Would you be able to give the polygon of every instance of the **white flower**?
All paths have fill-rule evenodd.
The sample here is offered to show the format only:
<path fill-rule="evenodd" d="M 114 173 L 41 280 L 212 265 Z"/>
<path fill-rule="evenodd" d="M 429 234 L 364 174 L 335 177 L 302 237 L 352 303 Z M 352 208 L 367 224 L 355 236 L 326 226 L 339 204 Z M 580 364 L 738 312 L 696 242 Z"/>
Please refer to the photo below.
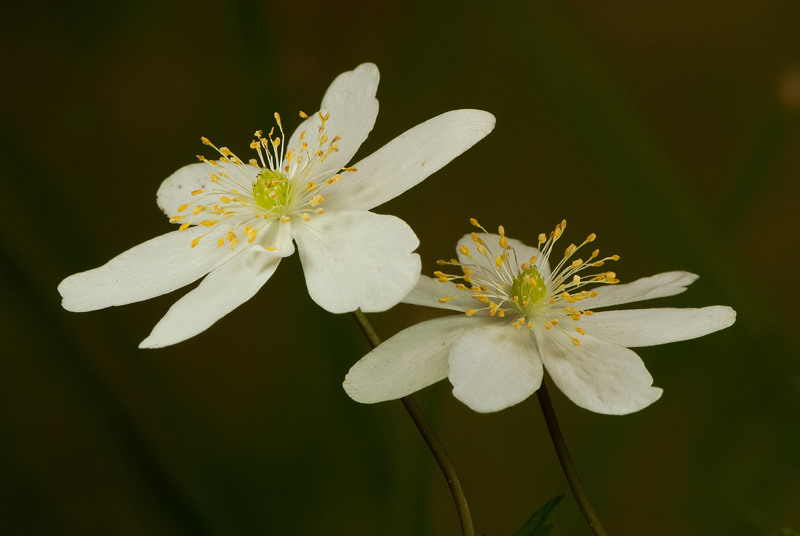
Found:
<path fill-rule="evenodd" d="M 419 276 L 418 238 L 407 224 L 394 216 L 373 214 L 370 210 L 413 187 L 484 137 L 494 128 L 494 116 L 478 110 L 455 110 L 419 124 L 351 167 L 345 167 L 371 131 L 379 109 L 375 95 L 380 75 L 375 64 L 364 64 L 337 77 L 326 92 L 319 112 L 307 118 L 286 142 L 279 115 L 275 114 L 278 130 L 264 137 L 260 130 L 251 145 L 259 157 L 244 163 L 225 147 L 216 148 L 205 137 L 202 141 L 218 150 L 221 158 L 185 166 L 164 181 L 156 194 L 159 207 L 181 228 L 129 249 L 99 268 L 67 277 L 58 287 L 66 310 L 87 311 L 140 301 L 170 292 L 206 276 L 199 286 L 176 302 L 140 346 L 152 348 L 178 343 L 199 333 L 254 295 L 274 273 L 281 259 L 292 254 L 296 242 L 311 297 L 326 310 L 337 313 L 355 310 L 380 311 L 392 307 L 412 289 Z"/>
<path fill-rule="evenodd" d="M 445 317 L 419 323 L 388 339 L 353 366 L 344 381 L 344 388 L 355 401 L 371 403 L 400 398 L 449 376 L 455 396 L 477 412 L 498 411 L 525 400 L 540 387 L 545 367 L 556 385 L 578 406 L 600 413 L 627 414 L 646 407 L 662 396 L 640 358 L 627 347 L 649 346 L 699 337 L 730 326 L 735 320 L 735 311 L 723 305 L 693 309 L 651 309 L 593 312 L 600 308 L 679 294 L 698 277 L 686 272 L 666 272 L 618 286 L 614 272 L 585 273 L 619 256 L 600 258 L 596 249 L 585 260 L 574 257 L 579 248 L 596 239 L 593 233 L 579 246 L 571 244 L 552 270 L 548 260 L 567 223 L 563 220 L 548 237 L 540 234 L 537 249 L 506 237 L 502 226 L 497 234 L 489 234 L 473 220 L 483 232 L 464 236 L 457 245 L 458 258 L 438 264 L 459 266 L 463 273 L 457 277 L 436 271 L 437 280 L 423 276 L 405 302 L 460 311 L 467 315 Z"/>

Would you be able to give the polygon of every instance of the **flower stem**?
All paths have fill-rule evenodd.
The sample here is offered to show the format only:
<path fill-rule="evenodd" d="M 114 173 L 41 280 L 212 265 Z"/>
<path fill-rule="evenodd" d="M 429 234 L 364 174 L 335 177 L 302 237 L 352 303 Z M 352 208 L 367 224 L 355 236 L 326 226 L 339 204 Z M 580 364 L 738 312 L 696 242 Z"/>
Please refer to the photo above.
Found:
<path fill-rule="evenodd" d="M 415 399 L 410 395 L 400 399 L 409 415 L 419 431 L 438 464 L 450 489 L 459 517 L 463 536 L 474 536 L 475 532 L 468 504 L 457 474 L 444 449 Z M 373 349 L 381 344 L 381 340 L 371 324 L 361 310 L 357 309 L 352 314 Z"/>
<path fill-rule="evenodd" d="M 541 386 L 537 392 L 538 399 L 543 413 L 548 430 L 564 473 L 571 488 L 574 496 L 588 524 L 595 536 L 608 536 L 595 512 L 581 483 L 567 449 L 566 443 L 562 434 L 543 378 Z"/>

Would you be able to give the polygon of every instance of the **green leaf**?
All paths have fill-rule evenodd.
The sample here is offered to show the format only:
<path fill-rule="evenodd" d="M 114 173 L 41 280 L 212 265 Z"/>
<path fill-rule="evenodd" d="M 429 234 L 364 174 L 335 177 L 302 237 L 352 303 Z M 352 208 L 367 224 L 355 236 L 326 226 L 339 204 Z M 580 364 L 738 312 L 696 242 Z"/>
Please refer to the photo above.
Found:
<path fill-rule="evenodd" d="M 555 510 L 557 506 L 564 497 L 564 495 L 559 495 L 551 500 L 544 506 L 532 515 L 521 529 L 512 536 L 548 536 L 553 526 L 550 522 L 555 514 Z"/>

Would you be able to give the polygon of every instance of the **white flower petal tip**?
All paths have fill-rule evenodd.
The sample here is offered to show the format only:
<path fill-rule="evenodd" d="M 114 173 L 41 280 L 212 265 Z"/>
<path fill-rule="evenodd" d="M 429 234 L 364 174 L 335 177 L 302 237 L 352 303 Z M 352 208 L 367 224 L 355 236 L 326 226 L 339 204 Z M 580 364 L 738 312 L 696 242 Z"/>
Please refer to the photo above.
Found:
<path fill-rule="evenodd" d="M 439 266 L 460 268 L 461 274 L 434 271 L 435 279 L 422 276 L 403 302 L 460 311 L 464 327 L 475 326 L 449 343 L 448 373 L 455 397 L 477 412 L 495 412 L 521 402 L 540 387 L 543 370 L 547 370 L 556 385 L 579 407 L 603 414 L 622 415 L 642 410 L 660 398 L 663 390 L 653 386 L 653 380 L 640 357 L 628 347 L 646 346 L 696 338 L 731 326 L 737 315 L 729 306 L 713 306 L 695 309 L 653 309 L 594 312 L 595 308 L 675 295 L 684 291 L 698 276 L 687 272 L 666 272 L 622 285 L 608 265 L 619 260 L 617 255 L 603 256 L 589 244 L 597 238 L 592 232 L 579 244 L 569 244 L 561 255 L 554 247 L 567 226 L 564 220 L 548 235 L 540 234 L 535 248 L 507 237 L 501 225 L 496 233 L 490 233 L 474 219 L 470 222 L 480 230 L 465 236 L 457 244 L 457 258 L 436 261 Z M 429 321 L 409 329 L 426 330 L 433 341 L 449 334 Z M 391 379 L 382 378 L 378 367 L 375 373 L 358 378 L 361 383 L 391 384 Z M 403 383 L 406 387 L 428 383 L 414 378 L 413 367 L 406 367 Z M 360 385 L 358 390 L 369 391 L 370 385 Z M 385 344 L 401 347 L 390 338 Z"/>

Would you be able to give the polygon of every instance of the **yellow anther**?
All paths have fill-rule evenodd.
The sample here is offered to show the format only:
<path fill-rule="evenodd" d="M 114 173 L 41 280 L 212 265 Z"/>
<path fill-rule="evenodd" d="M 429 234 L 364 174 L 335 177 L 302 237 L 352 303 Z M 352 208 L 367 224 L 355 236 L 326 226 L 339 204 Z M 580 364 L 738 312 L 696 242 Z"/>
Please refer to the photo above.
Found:
<path fill-rule="evenodd" d="M 186 210 L 187 209 L 189 205 L 188 204 L 184 204 L 180 206 L 179 206 L 177 210 L 178 212 L 182 212 Z"/>
<path fill-rule="evenodd" d="M 499 239 L 499 244 L 501 248 L 506 249 L 507 247 L 507 240 L 505 236 L 501 236 L 500 241 Z"/>
<path fill-rule="evenodd" d="M 579 285 L 581 281 L 581 277 L 579 275 L 575 275 L 573 278 L 573 284 L 575 285 Z"/>
<path fill-rule="evenodd" d="M 301 110 L 300 112 L 299 110 L 299 115 L 301 118 L 305 119 L 309 116 L 306 113 Z"/>
<path fill-rule="evenodd" d="M 179 228 L 179 231 L 184 231 L 190 227 L 190 223 L 186 222 L 187 223 L 183 223 Z"/>
<path fill-rule="evenodd" d="M 596 239 L 596 235 L 595 233 L 591 233 L 586 239 L 587 244 L 588 243 L 593 241 Z"/>
<path fill-rule="evenodd" d="M 576 330 L 579 334 L 584 335 L 586 334 L 585 330 L 579 327 L 576 327 Z"/>
<path fill-rule="evenodd" d="M 323 202 L 324 199 L 322 195 L 317 195 L 312 198 L 310 202 L 311 206 L 315 206 L 318 205 Z"/>
<path fill-rule="evenodd" d="M 461 283 L 458 283 L 455 285 L 458 290 L 469 290 L 465 285 Z"/>
<path fill-rule="evenodd" d="M 502 259 L 498 256 L 499 257 L 495 257 L 495 263 L 498 268 L 502 267 L 502 263 L 503 263 Z"/>
<path fill-rule="evenodd" d="M 176 223 L 185 217 L 186 216 L 174 216 L 169 219 L 170 223 Z"/>
<path fill-rule="evenodd" d="M 480 225 L 477 220 L 478 219 L 472 218 L 469 219 L 470 224 L 476 227 L 480 227 Z"/>
<path fill-rule="evenodd" d="M 581 345 L 580 341 L 576 338 L 570 337 L 574 346 L 576 346 L 576 347 Z"/>
<path fill-rule="evenodd" d="M 501 224 L 498 228 L 498 234 L 501 234 L 499 235 L 503 236 L 505 235 L 505 231 L 503 226 Z"/>
<path fill-rule="evenodd" d="M 229 148 L 225 147 L 221 147 L 219 150 L 219 152 L 223 155 L 228 157 L 235 156 Z"/>
<path fill-rule="evenodd" d="M 579 312 L 575 312 L 569 317 L 574 321 L 579 321 L 581 318 L 581 313 Z"/>
<path fill-rule="evenodd" d="M 312 218 L 311 217 L 308 213 L 302 213 L 301 216 L 302 219 L 307 222 L 308 221 Z"/>
<path fill-rule="evenodd" d="M 466 246 L 462 244 L 459 249 L 460 252 L 464 255 L 468 257 L 471 257 L 471 254 L 469 250 Z"/>
<path fill-rule="evenodd" d="M 228 229 L 227 236 L 228 241 L 233 242 L 231 241 L 237 240 L 237 238 L 233 231 Z"/>
<path fill-rule="evenodd" d="M 204 137 L 201 137 L 201 142 L 205 145 L 209 146 L 213 146 L 213 145 L 208 138 Z"/>
<path fill-rule="evenodd" d="M 230 241 L 230 246 L 229 246 L 232 251 L 236 246 L 238 243 L 238 239 L 234 239 L 236 240 Z"/>
<path fill-rule="evenodd" d="M 275 120 L 279 127 L 280 128 L 282 129 L 281 119 L 279 114 L 276 112 L 275 111 L 274 116 Z"/>
<path fill-rule="evenodd" d="M 196 206 L 192 211 L 193 214 L 196 215 L 204 211 L 206 207 L 202 206 Z"/>
<path fill-rule="evenodd" d="M 319 215 L 321 215 L 324 211 L 324 209 L 320 207 L 321 208 L 318 208 L 314 211 Z"/>
<path fill-rule="evenodd" d="M 191 195 L 198 195 L 205 192 L 205 190 L 203 189 L 198 189 L 191 192 Z"/>
<path fill-rule="evenodd" d="M 200 224 L 207 227 L 210 227 L 218 223 L 218 220 L 203 220 L 205 221 L 201 221 Z"/>
<path fill-rule="evenodd" d="M 612 255 L 610 258 L 615 261 L 619 261 L 620 257 L 619 255 Z"/>
<path fill-rule="evenodd" d="M 534 326 L 534 323 L 532 322 L 528 322 L 527 327 L 530 330 L 532 330 Z"/>
<path fill-rule="evenodd" d="M 441 303 L 445 303 L 455 298 L 453 297 L 449 297 L 445 296 L 447 297 L 442 297 L 437 300 Z"/>
<path fill-rule="evenodd" d="M 280 218 L 280 222 L 283 223 L 289 223 L 291 220 L 291 218 L 287 216 L 283 216 Z"/>
<path fill-rule="evenodd" d="M 544 327 L 549 330 L 552 329 L 552 324 L 549 322 L 544 322 Z"/>
<path fill-rule="evenodd" d="M 217 247 L 221 247 L 224 244 L 225 240 L 224 238 L 220 238 L 217 242 Z"/>
<path fill-rule="evenodd" d="M 478 310 L 474 309 L 468 309 L 465 313 L 466 316 L 472 316 L 476 314 Z"/>
<path fill-rule="evenodd" d="M 197 246 L 199 242 L 202 237 L 197 237 L 191 241 L 191 248 L 193 248 Z"/>

